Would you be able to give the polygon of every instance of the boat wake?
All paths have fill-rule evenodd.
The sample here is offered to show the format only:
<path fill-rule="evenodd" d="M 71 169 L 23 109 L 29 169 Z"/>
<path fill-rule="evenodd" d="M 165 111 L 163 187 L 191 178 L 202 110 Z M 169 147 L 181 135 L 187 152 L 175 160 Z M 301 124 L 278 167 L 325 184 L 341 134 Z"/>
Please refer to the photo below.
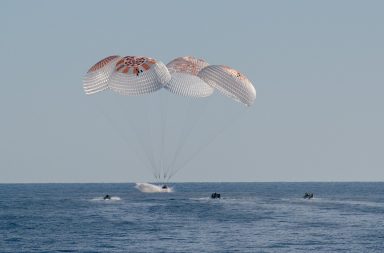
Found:
<path fill-rule="evenodd" d="M 104 197 L 96 197 L 90 200 L 93 201 L 120 201 L 121 199 L 121 198 L 117 196 L 113 196 L 111 197 L 109 198 L 111 199 L 104 199 Z"/>

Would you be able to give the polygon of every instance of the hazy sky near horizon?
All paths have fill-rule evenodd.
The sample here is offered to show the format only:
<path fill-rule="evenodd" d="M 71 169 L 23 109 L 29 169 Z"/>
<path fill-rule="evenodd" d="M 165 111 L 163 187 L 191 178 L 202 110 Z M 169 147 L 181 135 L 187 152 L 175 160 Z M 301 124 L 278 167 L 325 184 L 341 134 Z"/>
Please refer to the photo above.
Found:
<path fill-rule="evenodd" d="M 0 71 L 0 116 L 0 183 L 23 182 L 122 182 L 153 181 L 152 176 L 129 146 L 114 133 L 115 129 L 102 115 L 82 89 L 82 78 L 90 66 L 108 55 L 144 55 L 158 59 L 166 63 L 179 56 L 192 55 L 206 60 L 210 63 L 228 65 L 243 72 L 255 85 L 257 92 L 256 102 L 245 114 L 221 134 L 173 177 L 173 181 L 384 181 L 384 60 L 384 1 L 47 1 L 1 1 L 0 16 Z M 217 117 L 225 118 L 228 106 L 234 102 L 227 99 L 212 102 Z M 199 123 L 209 131 L 217 128 L 212 118 L 209 124 Z M 123 126 L 128 122 L 118 117 L 114 125 Z M 145 109 L 138 106 L 136 111 L 140 112 Z M 190 138 L 190 144 L 194 144 L 195 138 Z"/>

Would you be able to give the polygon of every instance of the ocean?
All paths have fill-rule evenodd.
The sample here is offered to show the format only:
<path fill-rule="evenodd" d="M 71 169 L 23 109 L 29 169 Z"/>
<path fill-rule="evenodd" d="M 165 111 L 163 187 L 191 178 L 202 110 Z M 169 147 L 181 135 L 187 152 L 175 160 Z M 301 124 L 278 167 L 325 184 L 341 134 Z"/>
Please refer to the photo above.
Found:
<path fill-rule="evenodd" d="M 170 183 L 173 193 L 144 193 L 135 188 L 133 183 L 107 184 L 0 184 L 0 252 L 195 252 L 384 252 L 384 183 L 309 183 Z M 308 200 L 303 198 L 304 192 L 314 192 L 314 198 Z M 221 199 L 211 199 L 210 195 L 214 192 L 221 193 Z M 106 194 L 112 195 L 112 200 L 102 200 Z"/>

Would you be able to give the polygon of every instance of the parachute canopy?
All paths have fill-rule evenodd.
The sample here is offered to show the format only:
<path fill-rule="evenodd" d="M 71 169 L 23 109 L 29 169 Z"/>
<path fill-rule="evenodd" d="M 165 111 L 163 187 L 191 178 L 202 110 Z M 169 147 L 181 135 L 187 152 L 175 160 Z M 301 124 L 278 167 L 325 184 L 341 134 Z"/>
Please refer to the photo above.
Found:
<path fill-rule="evenodd" d="M 200 70 L 209 65 L 206 61 L 189 56 L 185 57 L 180 57 L 173 60 L 167 64 L 167 68 L 171 74 L 171 79 L 165 86 L 169 91 L 178 95 L 184 96 L 195 97 L 205 97 L 209 96 L 213 93 L 214 89 L 196 75 L 200 72 Z"/>
<path fill-rule="evenodd" d="M 256 91 L 254 87 L 250 81 L 242 74 L 238 71 L 226 66 L 220 65 L 211 65 L 202 69 L 198 74 L 198 76 L 212 87 L 213 87 L 223 94 L 239 102 L 241 102 L 248 106 L 252 105 L 256 97 Z"/>
<path fill-rule="evenodd" d="M 97 63 L 89 69 L 84 79 L 84 90 L 86 94 L 93 94 L 108 88 L 123 95 L 138 95 L 147 94 L 161 89 L 171 78 L 167 68 L 163 63 L 154 59 L 146 57 L 130 56 L 121 57 L 119 56 L 110 56 Z"/>
<path fill-rule="evenodd" d="M 110 56 L 101 60 L 90 68 L 86 74 L 83 80 L 83 87 L 86 94 L 89 95 L 102 91 L 108 88 L 108 81 L 111 74 L 114 71 L 116 62 L 122 58 L 118 56 Z"/>
<path fill-rule="evenodd" d="M 152 93 L 164 87 L 164 88 L 173 93 L 178 95 L 190 97 L 206 97 L 211 95 L 215 89 L 221 93 L 231 98 L 248 106 L 252 105 L 256 97 L 256 90 L 250 81 L 242 74 L 238 71 L 223 65 L 210 65 L 204 60 L 190 56 L 180 57 L 173 60 L 165 66 L 162 62 L 148 57 L 138 56 L 127 56 L 123 57 L 115 55 L 104 58 L 89 69 L 84 78 L 83 83 L 84 92 L 88 95 L 93 94 L 109 88 L 114 91 L 123 95 L 139 95 Z"/>

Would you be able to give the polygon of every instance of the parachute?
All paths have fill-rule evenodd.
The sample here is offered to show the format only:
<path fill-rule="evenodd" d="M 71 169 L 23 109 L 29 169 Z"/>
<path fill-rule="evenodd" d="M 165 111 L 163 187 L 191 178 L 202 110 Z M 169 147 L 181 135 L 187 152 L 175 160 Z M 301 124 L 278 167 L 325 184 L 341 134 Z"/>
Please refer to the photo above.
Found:
<path fill-rule="evenodd" d="M 180 57 L 173 60 L 167 64 L 167 68 L 171 74 L 171 79 L 165 86 L 169 91 L 178 95 L 184 96 L 197 97 L 205 97 L 209 96 L 213 93 L 214 89 L 201 79 L 197 76 L 201 69 L 209 65 L 206 61 L 189 56 L 185 57 Z"/>
<path fill-rule="evenodd" d="M 223 94 L 239 102 L 241 102 L 248 106 L 252 105 L 256 97 L 256 91 L 254 87 L 250 81 L 242 74 L 236 70 L 226 66 L 218 65 L 213 65 L 203 68 L 198 74 L 199 77 L 211 86 L 216 89 Z"/>
<path fill-rule="evenodd" d="M 106 89 L 110 86 L 107 85 L 110 76 L 114 70 L 115 64 L 121 58 L 118 56 L 110 56 L 101 60 L 90 68 L 86 74 L 83 81 L 83 87 L 86 94 L 89 95 L 97 93 Z"/>
<path fill-rule="evenodd" d="M 215 101 L 212 97 L 215 93 L 224 95 L 249 107 L 253 104 L 256 97 L 256 90 L 250 81 L 241 73 L 229 67 L 221 65 L 210 65 L 204 60 L 189 56 L 175 58 L 166 65 L 155 59 L 142 56 L 123 56 L 114 55 L 103 59 L 91 67 L 85 75 L 83 81 L 83 88 L 86 95 L 93 95 L 105 92 L 130 97 L 125 99 L 113 99 L 113 101 L 129 101 L 134 103 L 124 107 L 132 111 L 119 113 L 119 117 L 123 117 L 129 122 L 132 138 L 136 138 L 138 143 L 129 140 L 125 141 L 132 146 L 135 151 L 142 149 L 144 162 L 152 171 L 155 179 L 159 182 L 166 182 L 197 155 L 206 145 L 220 133 L 219 128 L 224 128 L 233 122 L 230 118 L 227 122 L 219 123 L 213 114 L 226 116 L 230 113 L 221 114 L 213 113 L 207 115 L 213 122 L 203 122 L 197 136 L 203 140 L 201 146 L 196 146 L 193 150 L 185 148 L 192 131 L 195 126 L 203 116 L 206 102 Z M 213 133 L 208 133 L 204 126 L 214 123 L 219 124 Z M 123 106 L 119 105 L 106 117 L 112 123 L 112 115 L 116 113 L 116 109 L 122 110 Z M 126 137 L 123 131 L 130 131 L 126 126 L 116 126 L 121 129 L 122 137 Z M 156 96 L 160 96 L 160 104 L 155 105 Z M 175 130 L 180 130 L 179 139 L 177 142 Z M 146 116 L 140 113 L 147 109 Z M 107 106 L 102 104 L 103 109 Z"/>
<path fill-rule="evenodd" d="M 123 95 L 139 95 L 148 94 L 162 88 L 164 84 L 170 81 L 171 77 L 166 67 L 163 63 L 147 57 L 125 56 L 126 57 L 114 56 L 110 56 L 97 63 L 89 69 L 84 79 L 84 89 L 86 94 L 92 94 L 104 90 L 108 88 Z"/>

